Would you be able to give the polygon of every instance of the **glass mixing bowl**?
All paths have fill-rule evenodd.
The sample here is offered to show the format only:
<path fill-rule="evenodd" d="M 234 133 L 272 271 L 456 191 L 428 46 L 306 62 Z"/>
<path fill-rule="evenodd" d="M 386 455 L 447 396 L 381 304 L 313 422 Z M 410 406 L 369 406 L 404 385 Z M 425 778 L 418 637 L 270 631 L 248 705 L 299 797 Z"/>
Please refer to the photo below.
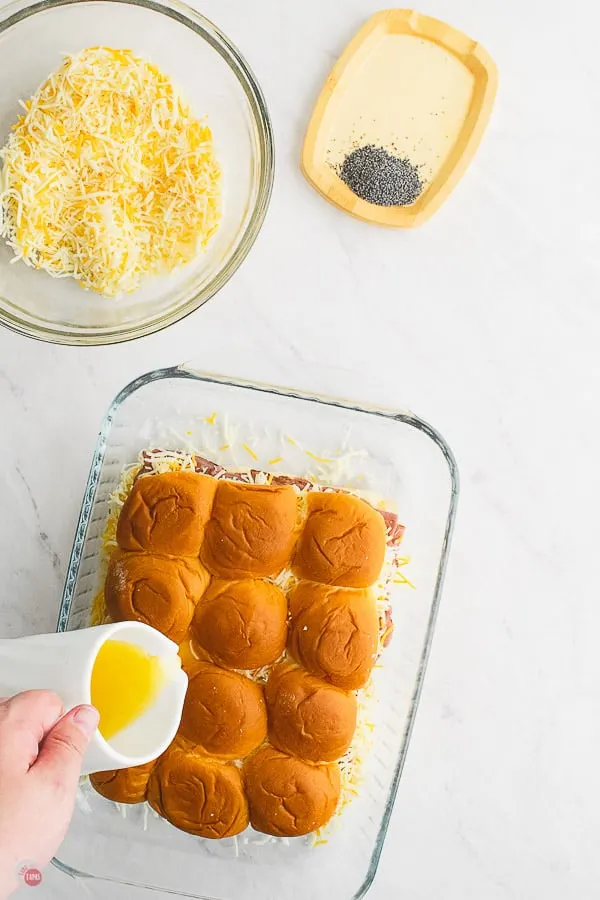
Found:
<path fill-rule="evenodd" d="M 137 292 L 114 300 L 84 290 L 71 278 L 58 279 L 13 260 L 13 251 L 0 241 L 0 321 L 17 332 L 48 341 L 67 344 L 104 344 L 128 340 L 160 330 L 197 309 L 224 285 L 247 255 L 262 225 L 270 197 L 274 172 L 273 135 L 265 100 L 252 72 L 234 45 L 212 23 L 177 0 L 44 0 L 34 3 L 18 1 L 0 9 L 0 146 L 4 145 L 20 111 L 19 100 L 26 100 L 60 64 L 65 54 L 100 45 L 129 49 L 153 62 L 180 86 L 196 116 L 207 114 L 223 175 L 223 207 L 221 225 L 203 255 L 165 277 L 149 278 Z"/>

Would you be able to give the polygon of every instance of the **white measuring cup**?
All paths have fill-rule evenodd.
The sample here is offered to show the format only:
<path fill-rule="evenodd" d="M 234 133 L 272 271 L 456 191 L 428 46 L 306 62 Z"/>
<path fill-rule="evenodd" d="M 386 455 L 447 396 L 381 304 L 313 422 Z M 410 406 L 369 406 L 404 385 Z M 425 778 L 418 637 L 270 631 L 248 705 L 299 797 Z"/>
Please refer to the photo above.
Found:
<path fill-rule="evenodd" d="M 55 692 L 62 700 L 65 712 L 80 704 L 91 704 L 91 679 L 94 663 L 101 646 L 108 640 L 119 640 L 132 644 L 162 660 L 165 682 L 151 706 L 132 723 L 106 741 L 97 729 L 84 756 L 82 774 L 140 765 L 156 758 L 170 745 L 179 726 L 188 680 L 181 667 L 177 645 L 152 627 L 138 622 L 120 622 L 67 632 L 11 639 L 0 639 L 0 696 L 9 696 L 29 689 L 46 689 Z"/>

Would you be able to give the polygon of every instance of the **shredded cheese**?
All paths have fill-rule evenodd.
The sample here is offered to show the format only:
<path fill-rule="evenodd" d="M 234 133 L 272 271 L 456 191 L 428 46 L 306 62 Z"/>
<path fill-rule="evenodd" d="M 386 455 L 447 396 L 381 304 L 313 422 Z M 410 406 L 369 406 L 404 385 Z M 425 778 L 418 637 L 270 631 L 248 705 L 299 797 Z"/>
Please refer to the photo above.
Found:
<path fill-rule="evenodd" d="M 327 464 L 332 462 L 332 460 L 328 458 L 320 457 L 309 450 L 305 450 L 305 454 L 314 460 L 318 462 Z"/>
<path fill-rule="evenodd" d="M 258 460 L 258 456 L 257 455 L 249 445 L 243 442 L 242 447 L 249 455 L 250 455 L 252 459 L 256 461 Z"/>
<path fill-rule="evenodd" d="M 5 147 L 0 150 L 3 165 L 0 181 L 0 233 L 15 252 L 15 257 L 56 277 L 73 276 L 83 287 L 111 297 L 137 290 L 143 276 L 163 274 L 193 259 L 205 246 L 219 225 L 221 171 L 214 155 L 212 135 L 208 125 L 192 116 L 189 107 L 166 75 L 128 50 L 93 47 L 68 57 L 25 104 Z"/>

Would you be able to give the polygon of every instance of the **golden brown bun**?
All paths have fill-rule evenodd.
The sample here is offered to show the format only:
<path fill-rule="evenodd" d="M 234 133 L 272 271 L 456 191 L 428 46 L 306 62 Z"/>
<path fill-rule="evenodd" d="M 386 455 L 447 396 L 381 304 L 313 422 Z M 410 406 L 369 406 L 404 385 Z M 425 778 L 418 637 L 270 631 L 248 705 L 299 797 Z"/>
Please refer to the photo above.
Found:
<path fill-rule="evenodd" d="M 272 670 L 265 692 L 269 724 L 269 739 L 274 746 L 287 753 L 312 762 L 330 762 L 340 759 L 347 751 L 352 741 L 356 727 L 357 704 L 355 695 L 344 691 L 308 673 L 300 668 L 285 663 L 277 666 Z"/>
<path fill-rule="evenodd" d="M 287 600 L 282 591 L 272 583 L 263 580 L 248 579 L 237 581 L 214 581 L 196 609 L 192 623 L 192 638 L 217 663 L 230 668 L 248 670 L 260 668 L 276 661 L 285 650 L 287 634 Z"/>
<path fill-rule="evenodd" d="M 288 645 L 293 658 L 314 675 L 346 690 L 359 689 L 367 683 L 377 657 L 379 636 L 379 623 L 374 595 L 371 591 L 341 588 L 300 581 L 290 594 L 289 603 L 292 618 Z"/>
<path fill-rule="evenodd" d="M 293 563 L 293 570 L 298 577 L 320 583 L 359 588 L 367 587 L 375 583 L 381 572 L 386 550 L 386 531 L 384 519 L 374 508 L 364 501 L 349 494 L 328 492 L 312 492 L 307 495 L 307 518 L 299 538 Z"/>
<path fill-rule="evenodd" d="M 131 551 L 144 551 L 172 556 L 198 556 L 204 535 L 204 528 L 210 517 L 216 486 L 215 480 L 210 477 L 190 472 L 171 472 L 138 478 L 122 509 L 117 526 L 117 543 L 121 549 Z"/>
<path fill-rule="evenodd" d="M 179 734 L 196 745 L 208 755 L 220 759 L 227 760 L 243 758 L 263 743 L 267 734 L 267 723 L 266 708 L 262 689 L 258 684 L 239 674 L 204 663 L 199 663 L 189 673 L 189 684 L 182 715 Z"/>
<path fill-rule="evenodd" d="M 163 754 L 152 773 L 148 786 L 147 799 L 152 808 L 176 827 L 186 832 L 206 838 L 217 839 L 233 836 L 245 830 L 248 824 L 248 809 L 241 773 L 235 766 L 221 764 L 205 758 L 174 744 Z"/>
<path fill-rule="evenodd" d="M 250 811 L 250 822 L 257 831 L 281 837 L 293 837 L 310 833 L 325 825 L 334 814 L 340 797 L 340 774 L 338 764 L 312 765 L 267 746 L 259 751 L 245 763 L 246 789 Z"/>
<path fill-rule="evenodd" d="M 211 519 L 206 528 L 206 537 L 202 549 L 202 560 L 212 574 L 229 579 L 272 576 L 277 575 L 289 561 L 295 537 L 297 507 L 295 491 L 289 486 L 274 486 L 250 485 L 222 481 L 218 483 Z"/>
<path fill-rule="evenodd" d="M 155 761 L 146 764 L 121 770 L 102 771 L 90 775 L 90 782 L 97 792 L 106 798 L 114 802 L 134 804 L 142 802 L 146 799 L 147 784 L 151 773 L 155 765 Z"/>
<path fill-rule="evenodd" d="M 208 586 L 210 577 L 198 559 L 177 559 L 142 553 L 128 553 L 117 550 L 110 559 L 105 586 L 105 603 L 108 612 L 113 621 L 137 620 L 153 626 L 175 642 L 182 641 L 187 632 L 196 604 Z"/>

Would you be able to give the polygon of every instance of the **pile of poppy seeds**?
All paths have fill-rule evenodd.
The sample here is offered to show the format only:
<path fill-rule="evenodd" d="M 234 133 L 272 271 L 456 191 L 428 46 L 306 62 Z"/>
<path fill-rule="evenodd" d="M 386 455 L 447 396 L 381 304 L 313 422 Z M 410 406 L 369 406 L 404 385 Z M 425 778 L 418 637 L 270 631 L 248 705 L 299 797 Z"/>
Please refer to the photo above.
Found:
<path fill-rule="evenodd" d="M 420 177 L 418 167 L 405 158 L 393 155 L 384 149 L 368 143 L 355 149 L 348 153 L 341 164 L 337 168 L 337 174 L 356 195 L 367 202 L 382 206 L 408 206 L 415 202 L 422 192 L 425 185 Z"/>

